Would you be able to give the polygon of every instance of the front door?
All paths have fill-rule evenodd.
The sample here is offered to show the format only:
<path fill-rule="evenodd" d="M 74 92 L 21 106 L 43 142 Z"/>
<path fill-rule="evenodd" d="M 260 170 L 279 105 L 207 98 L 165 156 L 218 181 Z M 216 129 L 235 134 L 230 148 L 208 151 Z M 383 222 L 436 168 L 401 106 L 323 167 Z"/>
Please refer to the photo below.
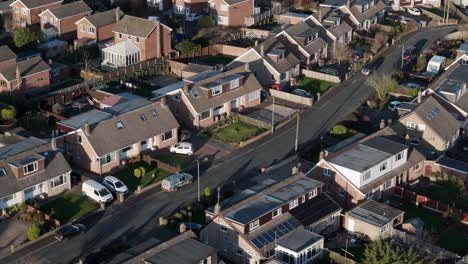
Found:
<path fill-rule="evenodd" d="M 231 109 L 233 109 L 237 108 L 237 99 L 233 100 L 231 102 Z"/>
<path fill-rule="evenodd" d="M 33 186 L 25 190 L 24 191 L 24 199 L 27 200 L 28 200 L 34 197 L 39 194 L 40 194 L 40 188 L 37 187 L 39 186 Z"/>

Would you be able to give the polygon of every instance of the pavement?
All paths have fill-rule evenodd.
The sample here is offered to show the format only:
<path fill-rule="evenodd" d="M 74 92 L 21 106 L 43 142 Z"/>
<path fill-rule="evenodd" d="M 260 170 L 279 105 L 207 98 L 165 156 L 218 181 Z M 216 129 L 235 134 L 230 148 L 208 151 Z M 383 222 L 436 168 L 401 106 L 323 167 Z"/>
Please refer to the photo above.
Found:
<path fill-rule="evenodd" d="M 7 258 L 1 259 L 0 263 L 71 263 L 76 261 L 79 256 L 85 256 L 105 246 L 123 241 L 131 244 L 135 244 L 151 237 L 164 240 L 164 235 L 158 227 L 158 217 L 168 215 L 176 210 L 186 206 L 195 201 L 197 197 L 197 182 L 174 193 L 166 193 L 156 189 L 131 198 L 121 204 L 116 204 L 84 221 L 88 228 L 86 233 L 65 241 L 60 242 L 45 240 L 17 252 Z M 296 126 L 294 121 L 277 130 L 273 134 L 258 141 L 242 149 L 234 150 L 229 154 L 215 161 L 207 167 L 203 167 L 201 173 L 200 186 L 202 190 L 206 187 L 214 188 L 235 181 L 237 185 L 258 175 L 260 167 L 267 166 L 284 159 L 294 153 L 295 132 Z M 304 111 L 300 118 L 299 149 L 307 147 L 311 142 L 315 142 L 321 135 L 344 117 L 355 110 L 373 94 L 372 88 L 367 85 L 363 75 L 357 74 L 324 94 L 319 102 L 312 107 Z M 410 34 L 402 39 L 406 46 L 411 45 L 421 48 L 442 37 L 454 31 L 455 27 L 450 28 L 424 29 Z M 397 44 L 382 54 L 383 62 L 378 69 L 378 73 L 390 73 L 398 69 L 400 65 L 401 44 Z"/>

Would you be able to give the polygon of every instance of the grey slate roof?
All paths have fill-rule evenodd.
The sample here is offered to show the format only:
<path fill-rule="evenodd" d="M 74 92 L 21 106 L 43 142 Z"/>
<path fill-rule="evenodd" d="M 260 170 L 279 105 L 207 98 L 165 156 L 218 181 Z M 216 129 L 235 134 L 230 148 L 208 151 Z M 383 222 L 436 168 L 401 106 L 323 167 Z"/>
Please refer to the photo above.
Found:
<path fill-rule="evenodd" d="M 0 69 L 0 74 L 8 81 L 16 80 L 16 67 L 18 66 L 20 70 L 22 78 L 23 77 L 24 77 L 38 73 L 43 71 L 50 70 L 50 67 L 43 61 L 41 57 L 37 56 L 38 57 L 35 57 L 18 62 L 15 64 L 6 66 L 6 67 L 1 70 Z"/>
<path fill-rule="evenodd" d="M 234 69 L 219 73 L 219 74 L 207 78 L 194 84 L 190 89 L 189 93 L 184 93 L 184 90 L 181 91 L 186 97 L 197 113 L 203 112 L 230 101 L 243 95 L 247 95 L 249 93 L 254 91 L 258 91 L 262 89 L 261 85 L 256 78 L 253 73 L 246 71 L 244 67 L 241 66 Z M 204 85 L 211 83 L 223 78 L 226 78 L 235 74 L 244 76 L 244 83 L 240 86 L 227 92 L 221 94 L 210 98 L 206 96 L 204 91 L 202 91 Z M 196 91 L 200 96 L 195 97 L 191 91 Z"/>
<path fill-rule="evenodd" d="M 338 9 L 333 9 L 329 7 L 320 7 L 320 11 L 322 16 L 322 24 L 331 34 L 337 38 L 352 30 L 352 27 L 347 23 L 347 19 L 345 19 L 346 14 L 345 14 Z M 326 21 L 330 20 L 334 20 L 339 18 L 340 20 L 340 24 L 336 27 L 332 24 Z M 320 18 L 319 12 L 314 12 L 313 14 L 314 18 L 318 20 L 320 23 L 319 16 Z M 339 11 L 340 15 L 337 15 Z"/>
<path fill-rule="evenodd" d="M 31 9 L 31 8 L 35 8 L 55 3 L 63 2 L 63 0 L 21 0 L 22 3 L 27 7 Z"/>
<path fill-rule="evenodd" d="M 0 1 L 0 13 L 4 12 L 11 11 L 12 7 L 9 5 L 15 1 L 11 0 L 8 0 L 6 1 Z"/>
<path fill-rule="evenodd" d="M 403 151 L 408 148 L 408 146 L 382 137 L 373 137 L 362 143 L 362 145 L 363 145 L 379 150 L 383 151 L 390 154 L 394 155 Z"/>
<path fill-rule="evenodd" d="M 85 19 L 89 21 L 92 25 L 98 28 L 101 27 L 115 23 L 116 23 L 116 9 L 112 9 L 107 11 L 99 13 L 94 14 L 90 16 L 85 17 Z M 121 18 L 124 14 L 120 9 L 119 12 Z"/>
<path fill-rule="evenodd" d="M 298 228 L 293 231 L 287 235 L 283 237 L 277 241 L 277 245 L 286 248 L 295 252 L 299 252 L 311 246 L 324 239 L 324 237 L 312 232 L 306 230 L 302 228 Z"/>
<path fill-rule="evenodd" d="M 94 109 L 91 110 L 86 112 L 63 120 L 59 122 L 58 123 L 74 129 L 78 129 L 84 127 L 85 123 L 91 124 L 89 125 L 95 124 L 112 117 L 112 114 L 100 110 Z"/>
<path fill-rule="evenodd" d="M 468 163 L 454 159 L 444 156 L 443 156 L 436 160 L 436 164 L 440 165 L 441 166 L 453 169 L 464 173 L 468 173 Z"/>
<path fill-rule="evenodd" d="M 350 11 L 357 20 L 361 23 L 370 18 L 374 16 L 381 11 L 385 9 L 385 5 L 382 0 L 377 0 L 377 2 L 374 6 L 367 10 L 363 12 L 362 13 L 356 5 L 351 5 Z"/>
<path fill-rule="evenodd" d="M 6 45 L 0 47 L 0 62 L 8 61 L 11 60 L 16 59 L 16 54 Z"/>
<path fill-rule="evenodd" d="M 50 13 L 52 13 L 57 19 L 61 19 L 73 16 L 80 14 L 89 12 L 90 14 L 93 10 L 83 1 L 78 1 L 63 5 L 54 8 L 48 9 Z"/>
<path fill-rule="evenodd" d="M 188 264 L 201 263 L 199 262 L 211 256 L 216 254 L 217 250 L 214 248 L 192 238 L 190 238 L 181 241 L 162 251 L 146 259 L 146 262 L 154 264 L 165 264 L 169 263 Z"/>
<path fill-rule="evenodd" d="M 400 210 L 379 202 L 375 201 L 371 199 L 359 205 L 350 211 L 346 213 L 346 217 L 352 217 L 368 223 L 375 226 L 380 227 L 388 223 L 392 223 L 392 220 L 405 213 Z"/>
<path fill-rule="evenodd" d="M 156 28 L 160 22 L 158 21 L 154 21 L 146 19 L 133 16 L 125 15 L 117 24 L 114 28 L 114 32 L 128 34 L 139 37 L 144 38 L 148 37 Z"/>
<path fill-rule="evenodd" d="M 0 148 L 0 168 L 2 168 L 8 173 L 4 176 L 0 176 L 0 197 L 2 198 L 40 183 L 71 171 L 71 169 L 64 157 L 60 151 L 54 151 L 51 147 L 49 143 L 43 140 L 32 137 L 30 137 L 19 142 Z M 32 157 L 45 159 L 45 170 L 34 173 L 21 179 L 17 179 L 9 165 Z"/>
<path fill-rule="evenodd" d="M 311 19 L 308 19 L 303 22 L 292 26 L 284 30 L 290 37 L 295 38 L 304 35 L 305 33 L 318 32 L 318 38 L 312 41 L 306 45 L 299 44 L 305 51 L 311 55 L 316 53 L 321 49 L 326 47 L 328 43 L 324 39 L 324 35 L 321 28 L 314 23 Z"/>
<path fill-rule="evenodd" d="M 163 107 L 159 101 L 157 101 L 137 109 L 123 113 L 90 126 L 90 135 L 87 135 L 87 138 L 99 157 L 100 156 L 124 148 L 128 146 L 148 139 L 160 134 L 179 127 L 179 125 L 167 106 Z M 121 129 L 117 128 L 116 124 L 120 122 L 125 126 Z M 143 114 L 147 120 L 140 119 Z"/>
<path fill-rule="evenodd" d="M 307 227 L 314 224 L 327 217 L 342 210 L 342 208 L 331 198 L 326 193 L 322 192 L 315 197 L 307 201 L 299 207 L 293 208 L 289 213 L 304 226 Z"/>
<path fill-rule="evenodd" d="M 272 36 L 260 44 L 253 48 L 261 55 L 261 48 L 263 45 L 264 53 L 263 58 L 276 70 L 280 73 L 283 73 L 297 66 L 301 61 L 292 53 L 288 47 L 287 40 L 284 38 Z M 271 50 L 281 48 L 285 50 L 285 57 L 281 60 L 276 63 L 267 55 Z"/>

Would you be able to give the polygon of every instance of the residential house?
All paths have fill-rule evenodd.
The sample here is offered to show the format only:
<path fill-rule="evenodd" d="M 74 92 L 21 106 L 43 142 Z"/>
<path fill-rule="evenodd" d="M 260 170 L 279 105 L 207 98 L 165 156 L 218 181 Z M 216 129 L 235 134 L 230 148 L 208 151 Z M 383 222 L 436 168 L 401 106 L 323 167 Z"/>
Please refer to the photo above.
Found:
<path fill-rule="evenodd" d="M 367 236 L 372 240 L 391 238 L 395 227 L 403 224 L 404 212 L 385 204 L 373 200 L 369 200 L 360 204 L 351 210 L 345 213 L 344 222 L 344 227 L 348 232 L 353 233 L 363 234 Z"/>
<path fill-rule="evenodd" d="M 178 120 L 187 126 L 197 128 L 203 128 L 208 127 L 214 124 L 222 117 L 231 115 L 232 112 L 260 104 L 261 100 L 261 92 L 262 86 L 257 80 L 254 74 L 244 67 L 238 67 L 233 69 L 224 71 L 206 71 L 184 80 L 183 87 L 167 93 L 167 99 L 171 109 Z"/>
<path fill-rule="evenodd" d="M 12 27 L 14 26 L 12 18 L 12 9 L 10 5 L 12 4 L 14 0 L 8 0 L 4 1 L 0 1 L 0 30 L 2 29 L 7 32 L 11 32 L 13 29 Z"/>
<path fill-rule="evenodd" d="M 402 116 L 395 124 L 391 125 L 394 130 L 408 141 L 409 144 L 413 145 L 421 151 L 425 153 L 428 157 L 433 157 L 437 153 L 445 151 L 451 148 L 456 142 L 459 136 L 460 124 L 434 97 L 430 96 L 422 101 L 415 109 L 407 114 Z"/>
<path fill-rule="evenodd" d="M 75 41 L 75 45 L 88 45 L 95 44 L 99 42 L 110 40 L 115 36 L 113 30 L 115 26 L 120 20 L 124 13 L 117 7 L 116 9 L 112 9 L 107 11 L 84 17 L 75 23 L 77 32 L 77 40 Z"/>
<path fill-rule="evenodd" d="M 71 188 L 70 177 L 71 169 L 64 157 L 54 146 L 54 143 L 50 143 L 34 137 L 24 138 L 19 138 L 14 135 L 9 137 L 16 137 L 11 144 L 0 147 L 0 208 L 7 208 L 24 202 L 40 195 L 52 196 L 62 192 Z"/>
<path fill-rule="evenodd" d="M 91 15 L 93 10 L 83 1 L 76 1 L 56 7 L 50 8 L 42 12 L 39 16 L 41 19 L 41 30 L 46 40 L 46 41 L 51 40 L 58 38 L 63 40 L 67 40 L 76 39 L 76 33 L 77 29 L 75 23 L 80 20 L 84 17 Z"/>
<path fill-rule="evenodd" d="M 37 56 L 14 63 L 10 63 L 4 66 L 0 69 L 0 92 L 7 92 L 15 94 L 21 94 L 33 92 L 39 89 L 48 89 L 50 84 L 50 68 L 48 64 L 43 61 L 41 57 Z"/>
<path fill-rule="evenodd" d="M 295 84 L 296 80 L 300 74 L 300 59 L 289 49 L 290 45 L 287 39 L 283 38 L 279 38 L 272 36 L 260 44 L 249 50 L 227 65 L 228 68 L 237 67 L 243 65 L 247 65 L 257 78 L 260 83 L 265 87 L 273 88 L 282 90 Z"/>
<path fill-rule="evenodd" d="M 64 152 L 67 159 L 72 163 L 82 168 L 98 174 L 104 174 L 125 163 L 128 159 L 139 156 L 144 151 L 165 148 L 178 143 L 178 129 L 179 125 L 167 106 L 164 99 L 154 102 L 143 99 L 133 99 L 103 110 L 92 110 L 61 121 L 57 123 L 57 128 L 63 134 L 56 139 L 58 148 Z"/>
<path fill-rule="evenodd" d="M 17 0 L 10 4 L 12 8 L 12 17 L 16 27 L 32 27 L 33 30 L 39 30 L 41 21 L 40 20 L 39 14 L 48 9 L 61 6 L 64 0 Z"/>
<path fill-rule="evenodd" d="M 173 4 L 171 0 L 146 0 L 147 4 L 147 7 L 154 8 L 160 11 L 164 11 L 168 10 L 172 8 Z"/>
<path fill-rule="evenodd" d="M 148 263 L 157 264 L 175 263 L 186 264 L 218 264 L 217 252 L 216 248 L 210 246 L 198 240 L 196 234 L 191 230 L 180 234 L 172 239 L 162 242 L 159 241 L 153 238 L 142 243 L 114 257 L 108 261 L 108 263 L 141 264 Z"/>
<path fill-rule="evenodd" d="M 0 46 L 0 71 L 4 68 L 8 66 L 10 66 L 16 64 L 16 60 L 17 56 L 16 55 L 8 46 L 4 45 L 5 46 Z"/>
<path fill-rule="evenodd" d="M 353 29 L 352 25 L 349 19 L 350 15 L 345 13 L 339 9 L 334 9 L 330 7 L 319 7 L 319 11 L 314 13 L 310 18 L 312 20 L 318 25 L 323 26 L 327 35 L 332 41 L 334 47 L 338 44 L 346 44 L 352 41 Z"/>
<path fill-rule="evenodd" d="M 208 2 L 210 8 L 209 13 L 213 18 L 216 24 L 223 26 L 232 26 L 230 27 L 239 26 L 244 26 L 246 18 L 254 15 L 254 12 L 260 12 L 260 10 L 255 8 L 255 4 L 254 0 L 211 0 Z"/>
<path fill-rule="evenodd" d="M 323 237 L 304 229 L 303 225 L 295 217 L 292 211 L 303 207 L 308 201 L 321 194 L 323 184 L 307 177 L 301 172 L 280 182 L 268 179 L 235 195 L 229 199 L 208 209 L 206 213 L 208 223 L 200 232 L 201 240 L 209 245 L 217 248 L 220 256 L 235 263 L 259 263 L 263 260 L 290 254 L 295 258 L 299 255 L 308 262 L 320 257 L 323 246 Z M 326 217 L 319 211 L 308 211 L 307 206 L 303 210 L 311 214 L 322 214 L 319 218 Z M 335 217 L 333 221 L 339 221 L 339 217 Z"/>
<path fill-rule="evenodd" d="M 381 0 L 357 0 L 353 1 L 349 0 L 345 1 L 341 0 L 340 1 L 328 0 L 323 1 L 325 2 L 320 3 L 320 7 L 326 7 L 334 9 L 338 9 L 344 13 L 349 15 L 349 18 L 352 23 L 354 23 L 356 30 L 369 30 L 373 25 L 377 24 L 379 20 L 383 17 L 385 10 L 385 3 Z"/>
<path fill-rule="evenodd" d="M 163 24 L 159 21 L 154 21 L 142 18 L 127 15 L 120 19 L 117 23 L 113 30 L 114 34 L 114 45 L 102 49 L 103 66 L 112 68 L 126 66 L 151 59 L 158 58 L 168 55 L 171 50 L 171 35 L 172 29 Z"/>
<path fill-rule="evenodd" d="M 356 204 L 363 200 L 372 198 L 379 199 L 387 195 L 391 195 L 393 190 L 392 187 L 404 182 L 412 181 L 422 175 L 423 164 L 425 157 L 415 149 L 409 146 L 393 140 L 399 138 L 398 134 L 389 127 L 379 131 L 379 132 L 342 149 L 334 154 L 322 153 L 321 159 L 317 164 L 307 175 L 312 178 L 326 183 L 328 193 L 337 201 L 341 203 L 344 207 L 348 207 L 352 204 Z"/>
<path fill-rule="evenodd" d="M 172 0 L 172 5 L 173 13 L 177 15 L 182 15 L 186 16 L 192 13 L 199 14 L 207 14 L 208 12 L 209 1 L 207 0 Z M 154 0 L 155 1 L 159 2 L 159 6 L 160 5 L 162 0 Z M 149 0 L 149 1 L 153 1 L 153 0 Z M 164 2 L 162 5 L 164 6 Z"/>

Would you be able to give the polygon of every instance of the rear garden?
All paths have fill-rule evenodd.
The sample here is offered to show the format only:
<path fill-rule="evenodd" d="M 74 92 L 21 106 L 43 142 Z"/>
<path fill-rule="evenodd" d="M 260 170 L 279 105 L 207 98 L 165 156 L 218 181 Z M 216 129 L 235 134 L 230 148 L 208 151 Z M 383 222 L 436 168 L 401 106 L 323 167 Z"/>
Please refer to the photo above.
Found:
<path fill-rule="evenodd" d="M 70 222 L 79 218 L 99 208 L 98 204 L 87 197 L 76 193 L 67 193 L 40 206 L 41 211 L 59 220 L 62 224 Z"/>
<path fill-rule="evenodd" d="M 335 83 L 317 79 L 306 77 L 304 76 L 299 78 L 299 83 L 302 89 L 306 91 L 315 96 L 318 93 L 322 94 L 326 92 L 327 90 L 336 85 Z"/>
<path fill-rule="evenodd" d="M 263 131 L 259 128 L 248 124 L 243 123 L 239 121 L 235 121 L 215 131 L 214 132 L 214 137 L 226 143 L 237 144 L 241 142 L 249 139 Z"/>

